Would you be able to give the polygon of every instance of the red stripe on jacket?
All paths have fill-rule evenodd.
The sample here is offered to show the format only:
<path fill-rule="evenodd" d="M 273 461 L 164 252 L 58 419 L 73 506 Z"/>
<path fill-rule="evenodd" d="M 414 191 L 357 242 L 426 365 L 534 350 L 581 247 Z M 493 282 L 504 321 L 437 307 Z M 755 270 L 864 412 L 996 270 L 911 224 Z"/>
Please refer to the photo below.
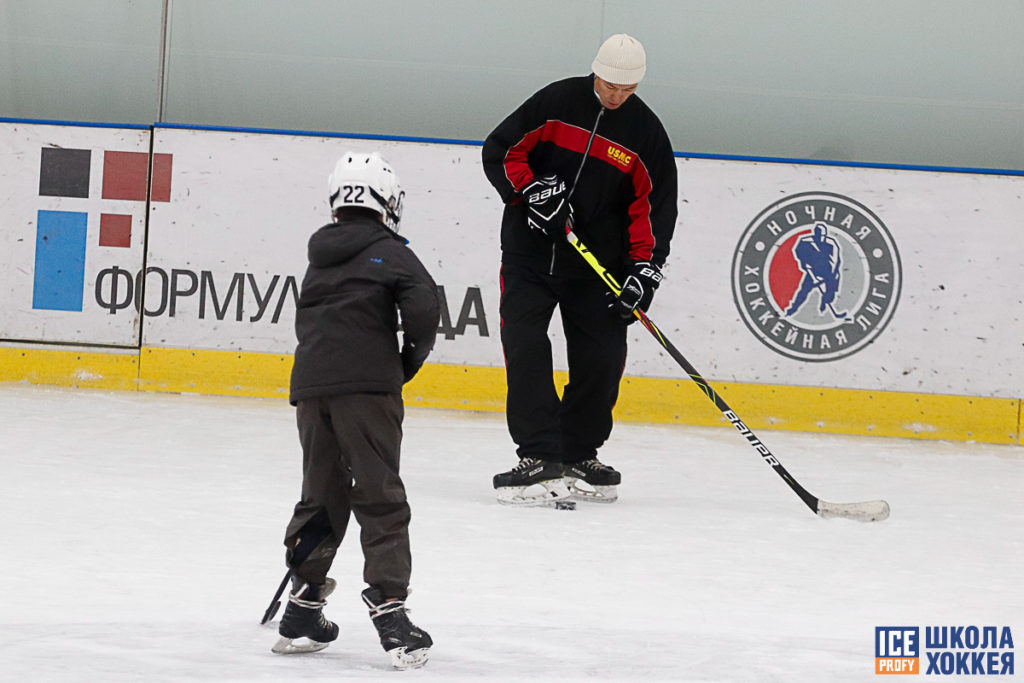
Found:
<path fill-rule="evenodd" d="M 636 197 L 627 210 L 631 221 L 629 226 L 630 258 L 636 261 L 651 260 L 655 241 L 651 219 L 650 193 L 654 187 L 646 167 L 635 152 L 599 135 L 595 135 L 588 156 L 611 165 L 629 175 Z M 544 125 L 526 133 L 520 141 L 510 147 L 504 158 L 505 175 L 515 190 L 519 191 L 535 178 L 528 164 L 529 153 L 541 142 L 551 142 L 559 147 L 583 155 L 590 137 L 590 131 L 558 120 L 548 120 Z M 623 161 L 621 156 L 613 156 L 614 149 L 629 157 L 628 161 Z"/>

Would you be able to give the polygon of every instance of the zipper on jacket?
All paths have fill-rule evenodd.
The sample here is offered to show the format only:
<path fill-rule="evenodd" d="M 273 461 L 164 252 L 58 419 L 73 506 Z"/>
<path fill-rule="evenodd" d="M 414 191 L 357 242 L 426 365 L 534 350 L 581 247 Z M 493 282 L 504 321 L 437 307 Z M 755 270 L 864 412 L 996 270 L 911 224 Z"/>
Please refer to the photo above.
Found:
<path fill-rule="evenodd" d="M 584 165 L 589 155 L 589 151 L 592 145 L 600 119 L 605 111 L 605 107 L 602 105 L 598 113 L 588 139 L 581 162 L 566 200 L 568 202 L 571 198 L 574 192 Z M 548 275 L 554 275 L 554 270 L 556 254 L 556 243 L 552 241 L 551 256 Z"/>

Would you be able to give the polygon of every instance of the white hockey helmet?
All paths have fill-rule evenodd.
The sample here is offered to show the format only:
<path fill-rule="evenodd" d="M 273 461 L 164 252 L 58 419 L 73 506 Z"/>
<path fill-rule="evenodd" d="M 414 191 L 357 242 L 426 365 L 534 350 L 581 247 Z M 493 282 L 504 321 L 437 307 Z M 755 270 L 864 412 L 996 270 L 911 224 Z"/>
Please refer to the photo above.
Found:
<path fill-rule="evenodd" d="M 349 151 L 342 155 L 328 179 L 329 191 L 329 199 L 332 215 L 340 208 L 349 207 L 367 208 L 379 214 L 385 225 L 397 233 L 402 214 L 404 199 L 404 192 L 401 188 L 398 177 L 388 162 L 376 152 L 367 154 Z"/>

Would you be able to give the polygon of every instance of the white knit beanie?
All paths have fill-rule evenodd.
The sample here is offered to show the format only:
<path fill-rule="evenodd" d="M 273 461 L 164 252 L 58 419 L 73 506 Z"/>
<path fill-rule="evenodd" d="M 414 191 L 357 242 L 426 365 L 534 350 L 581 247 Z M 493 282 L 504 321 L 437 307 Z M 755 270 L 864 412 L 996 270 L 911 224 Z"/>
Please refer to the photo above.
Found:
<path fill-rule="evenodd" d="M 592 65 L 592 69 L 595 75 L 607 82 L 618 85 L 631 85 L 639 83 L 645 75 L 646 65 L 646 58 L 644 49 L 640 42 L 627 34 L 617 34 L 610 37 L 602 44 Z"/>

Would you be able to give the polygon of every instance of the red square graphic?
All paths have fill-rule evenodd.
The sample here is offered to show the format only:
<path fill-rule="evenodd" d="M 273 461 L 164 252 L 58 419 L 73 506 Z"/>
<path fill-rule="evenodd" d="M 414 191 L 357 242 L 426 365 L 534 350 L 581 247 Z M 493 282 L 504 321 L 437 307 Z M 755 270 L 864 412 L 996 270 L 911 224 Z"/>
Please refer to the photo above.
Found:
<path fill-rule="evenodd" d="M 133 217 L 129 215 L 101 213 L 99 245 L 107 247 L 130 247 Z"/>
<path fill-rule="evenodd" d="M 111 199 L 146 201 L 148 174 L 149 153 L 105 151 L 104 158 L 102 198 Z"/>
<path fill-rule="evenodd" d="M 149 153 L 104 151 L 104 160 L 102 198 L 107 199 L 146 201 L 147 182 L 149 178 L 149 161 L 150 157 Z M 170 202 L 172 154 L 153 154 L 152 201 Z"/>
<path fill-rule="evenodd" d="M 159 202 L 170 202 L 171 182 L 172 154 L 153 154 L 153 171 L 151 195 L 151 200 Z"/>

